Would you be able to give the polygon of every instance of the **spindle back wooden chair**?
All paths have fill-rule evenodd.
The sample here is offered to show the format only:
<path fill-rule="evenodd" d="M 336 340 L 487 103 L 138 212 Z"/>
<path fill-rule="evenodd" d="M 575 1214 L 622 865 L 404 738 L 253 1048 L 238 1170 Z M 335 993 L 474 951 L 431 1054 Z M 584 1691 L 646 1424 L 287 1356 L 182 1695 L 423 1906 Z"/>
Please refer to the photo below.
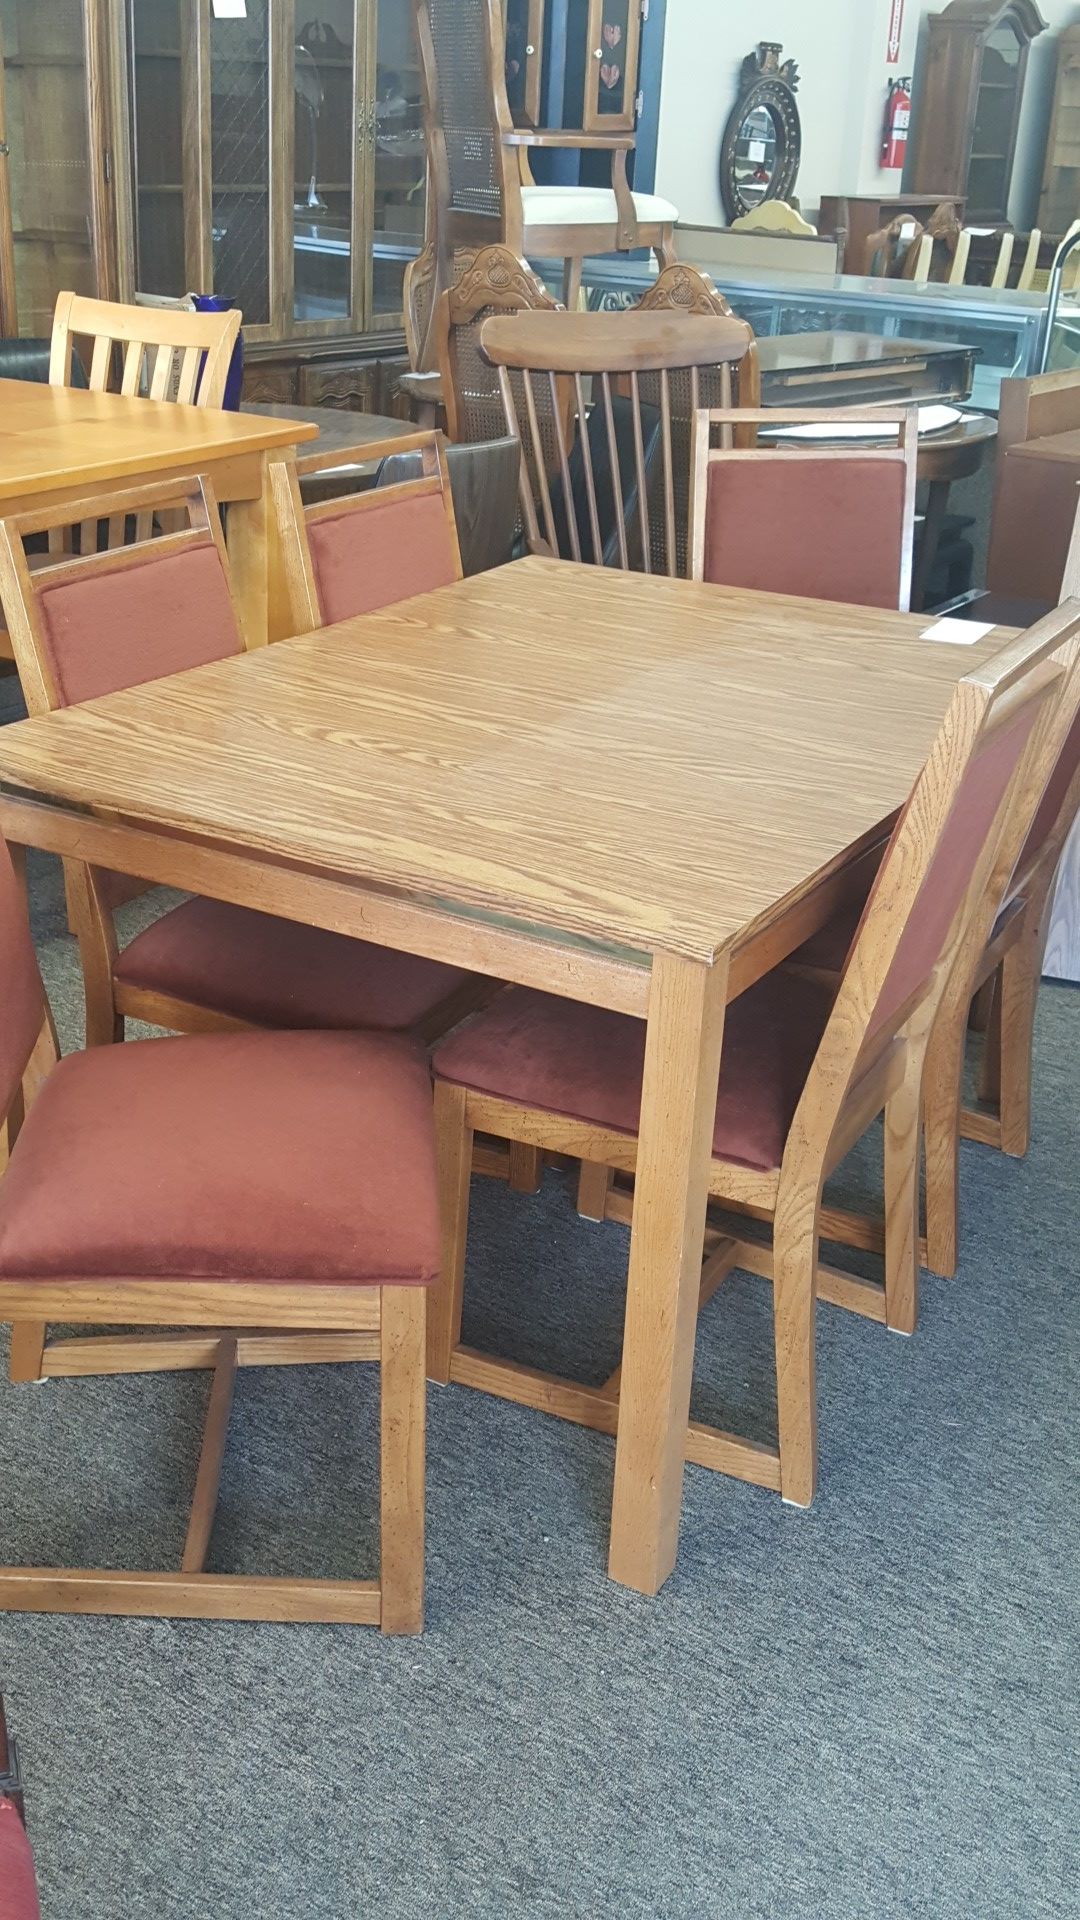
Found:
<path fill-rule="evenodd" d="M 354 467 L 357 451 L 345 448 L 338 456 L 313 454 L 271 466 L 271 481 L 289 605 L 290 631 L 300 635 L 459 580 L 462 572 L 453 501 L 443 436 L 435 430 L 364 446 L 364 458 L 375 464 L 390 454 L 417 454 L 422 464 L 419 478 L 305 504 L 299 485 L 307 473 L 331 474 L 335 466 Z"/>
<path fill-rule="evenodd" d="M 535 310 L 564 311 L 531 266 L 505 246 L 490 246 L 478 251 L 463 268 L 456 282 L 439 296 L 434 316 L 435 350 L 447 420 L 448 438 L 454 443 L 483 441 L 505 434 L 506 427 L 498 372 L 480 350 L 480 335 L 486 321 L 493 316 Z"/>
<path fill-rule="evenodd" d="M 458 249 L 501 244 L 519 256 L 563 260 L 566 304 L 576 303 L 582 260 L 592 255 L 652 247 L 664 261 L 674 258 L 673 229 L 678 210 L 661 196 L 632 191 L 627 176 L 627 156 L 636 143 L 633 132 L 514 128 L 505 84 L 505 21 L 502 0 L 415 0 L 414 21 L 421 63 L 436 263 L 436 297 L 453 283 L 453 255 Z M 607 152 L 612 162 L 611 187 L 535 185 L 527 164 L 529 150 Z M 420 366 L 430 365 L 429 355 L 421 348 Z"/>
<path fill-rule="evenodd" d="M 1075 622 L 1056 621 L 1018 640 L 960 681 L 926 762 L 895 827 L 838 989 L 770 974 L 727 1008 L 708 1193 L 725 1210 L 772 1224 L 772 1246 L 750 1237 L 747 1220 L 708 1238 L 702 1304 L 736 1264 L 773 1281 L 779 1439 L 775 1448 L 692 1422 L 687 1437 L 686 1458 L 779 1491 L 787 1502 L 810 1504 L 816 1479 L 814 1308 L 818 1297 L 910 1334 L 917 1321 L 920 1099 L 927 1040 L 971 915 L 983 902 L 1016 791 L 1033 795 L 1036 767 L 1047 752 L 1045 724 L 1068 681 L 1063 649 L 1071 643 Z M 618 1430 L 619 1370 L 600 1388 L 584 1387 L 460 1346 L 460 1329 L 468 1203 L 467 1180 L 473 1128 L 633 1173 L 645 1030 L 635 1019 L 515 988 L 442 1044 L 435 1056 L 443 1241 L 442 1277 L 433 1297 L 429 1344 L 430 1377 L 469 1384 L 608 1433 Z M 883 1287 L 819 1264 L 823 1185 L 833 1170 L 883 1112 L 885 1117 L 886 1257 Z"/>
<path fill-rule="evenodd" d="M 614 314 L 533 312 L 487 319 L 480 336 L 481 351 L 498 369 L 507 428 L 522 442 L 521 502 L 527 541 L 534 552 L 653 572 L 656 538 L 661 541 L 662 570 L 674 576 L 679 570 L 673 376 L 686 376 L 691 409 L 699 408 L 703 371 L 717 378 L 729 406 L 740 368 L 753 363 L 754 339 L 746 324 L 720 314 L 636 311 Z M 658 404 L 645 401 L 642 379 L 648 379 Z M 607 541 L 602 530 L 610 517 L 615 536 Z"/>
<path fill-rule="evenodd" d="M 701 409 L 694 421 L 690 532 L 692 578 L 717 584 L 909 610 L 911 593 L 918 435 L 917 409 Z M 774 438 L 749 448 L 729 444 L 740 425 L 785 432 L 805 429 L 822 439 Z M 842 435 L 851 425 L 893 434 L 886 444 L 828 445 L 829 428 Z"/>
<path fill-rule="evenodd" d="M 152 1342 L 136 1336 L 136 1369 L 175 1365 L 167 1329 L 180 1329 L 181 1366 L 199 1343 L 214 1373 L 190 1513 L 178 1567 L 172 1573 L 42 1565 L 0 1568 L 0 1610 L 378 1624 L 386 1632 L 418 1633 L 423 1619 L 425 1308 L 438 1257 L 430 1083 L 423 1049 L 398 1037 L 318 1033 L 250 1033 L 153 1040 L 57 1058 L 56 1038 L 9 849 L 0 841 L 0 1132 L 6 1169 L 0 1182 L 0 1319 L 19 1331 L 53 1321 L 152 1329 Z M 380 1367 L 380 1579 L 259 1578 L 206 1571 L 237 1366 L 276 1363 L 318 1328 Z M 114 1353 L 133 1342 L 112 1338 Z"/>

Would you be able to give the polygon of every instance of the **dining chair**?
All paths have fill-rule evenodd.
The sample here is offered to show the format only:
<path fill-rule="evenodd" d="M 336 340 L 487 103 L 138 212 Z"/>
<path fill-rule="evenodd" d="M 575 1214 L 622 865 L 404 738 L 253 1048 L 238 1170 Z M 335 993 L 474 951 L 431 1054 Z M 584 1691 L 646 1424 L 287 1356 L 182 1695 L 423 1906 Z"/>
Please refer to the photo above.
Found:
<path fill-rule="evenodd" d="M 520 450 L 516 441 L 505 435 L 493 440 L 471 444 L 447 444 L 443 450 L 450 483 L 463 577 L 469 577 L 508 562 L 513 557 L 518 516 L 517 487 Z M 377 488 L 392 487 L 420 477 L 423 471 L 421 450 L 399 451 L 395 449 L 383 457 L 376 480 Z"/>
<path fill-rule="evenodd" d="M 858 271 L 867 277 L 914 278 L 924 256 L 919 250 L 925 228 L 909 214 L 899 214 L 880 229 L 868 236 L 865 242 L 863 260 Z"/>
<path fill-rule="evenodd" d="M 710 1237 L 701 1283 L 702 1306 L 736 1264 L 772 1279 L 779 1445 L 766 1446 L 693 1422 L 687 1433 L 686 1458 L 781 1492 L 786 1501 L 807 1506 L 815 1489 L 814 1305 L 818 1297 L 910 1334 L 917 1320 L 920 1093 L 927 1041 L 955 955 L 994 866 L 1013 790 L 1044 751 L 1042 721 L 1068 681 L 1075 712 L 1077 689 L 1060 655 L 1077 624 L 1053 623 L 1022 638 L 962 679 L 890 842 L 839 986 L 776 970 L 735 1000 L 727 1010 L 708 1186 L 711 1202 L 772 1226 L 771 1247 L 747 1235 L 747 1222 Z M 431 1306 L 429 1376 L 471 1385 L 613 1434 L 618 1424 L 618 1371 L 600 1388 L 581 1387 L 460 1344 L 468 1211 L 469 1142 L 474 1127 L 633 1173 L 645 1043 L 644 1022 L 533 991 L 514 988 L 440 1045 L 434 1057 L 443 1255 Z M 824 1181 L 881 1114 L 885 1123 L 886 1244 L 884 1286 L 823 1265 L 818 1255 Z"/>
<path fill-rule="evenodd" d="M 262 1026 L 406 1030 L 431 1040 L 472 1001 L 473 978 L 462 971 L 220 901 L 196 898 L 174 907 L 120 949 L 112 917 L 116 900 L 131 889 L 98 870 L 68 862 L 68 878 L 85 977 L 88 1045 L 122 1039 L 125 1016 L 183 1032 Z M 54 558 L 30 570 L 24 546 L 30 535 L 93 507 L 90 501 L 0 520 L 0 594 L 10 612 L 12 636 L 28 711 L 42 713 L 243 652 L 244 646 L 217 506 L 207 482 L 194 477 L 142 486 L 109 499 L 120 513 L 171 511 L 185 523 L 180 530 L 114 551 Z M 440 530 L 446 527 L 441 503 L 436 503 Z"/>
<path fill-rule="evenodd" d="M 479 342 L 484 323 L 493 315 L 535 310 L 564 311 L 536 272 L 507 246 L 489 246 L 477 251 L 455 282 L 440 294 L 434 307 L 434 350 L 439 373 L 449 441 L 475 443 L 507 433 L 497 371 L 481 352 Z"/>
<path fill-rule="evenodd" d="M 301 484 L 306 474 L 318 472 L 321 481 L 336 469 L 355 466 L 356 450 L 310 455 L 271 465 L 271 484 L 288 598 L 291 632 L 301 634 L 378 609 L 463 578 L 454 508 L 443 436 L 434 430 L 365 446 L 364 457 L 375 465 L 390 455 L 419 457 L 420 476 L 312 502 L 302 501 Z"/>
<path fill-rule="evenodd" d="M 452 284 L 454 251 L 500 243 L 519 256 L 563 260 L 566 305 L 575 306 L 585 257 L 645 248 L 655 250 L 663 262 L 674 258 L 673 228 L 678 216 L 676 206 L 659 195 L 631 190 L 626 159 L 635 146 L 634 132 L 514 127 L 505 85 L 505 21 L 502 0 L 415 0 L 415 34 L 420 56 L 436 263 L 436 297 Z M 611 155 L 611 185 L 536 185 L 527 158 L 532 151 L 603 153 Z M 420 352 L 421 367 L 432 365 L 430 353 Z"/>
<path fill-rule="evenodd" d="M 123 305 L 62 291 L 58 296 L 54 312 L 49 371 L 50 385 L 73 385 L 73 370 L 85 363 L 89 368 L 88 384 L 92 391 L 110 391 L 119 373 L 119 393 L 220 409 L 242 317 L 238 309 L 217 313 L 199 313 L 153 306 Z M 76 350 L 79 340 L 88 343 L 83 356 Z"/>
<path fill-rule="evenodd" d="M 1033 228 L 1030 233 L 1023 260 L 1019 270 L 1016 285 L 1016 292 L 1026 292 L 1032 290 L 1038 265 L 1038 258 L 1043 234 L 1039 228 Z"/>
<path fill-rule="evenodd" d="M 22 1788 L 15 1744 L 8 1734 L 2 1696 L 0 1696 L 0 1920 L 41 1920 L 33 1857 L 25 1826 Z"/>
<path fill-rule="evenodd" d="M 41 1566 L 0 1568 L 0 1609 L 226 1619 L 367 1622 L 399 1634 L 420 1632 L 423 1614 L 425 1311 L 439 1256 L 430 1076 L 424 1050 L 403 1036 L 323 1032 L 235 1033 L 149 1040 L 57 1058 L 55 1035 L 9 850 L 0 843 L 0 1118 L 5 1124 L 7 1164 L 0 1183 L 0 1320 L 21 1326 L 49 1321 L 153 1329 L 161 1364 L 169 1365 L 168 1329 L 203 1331 L 214 1369 L 191 1507 L 178 1569 L 156 1572 Z M 377 1361 L 380 1372 L 380 1576 L 377 1582 L 222 1574 L 206 1571 L 236 1372 L 242 1364 L 270 1364 L 291 1329 L 352 1334 L 353 1358 Z"/>
<path fill-rule="evenodd" d="M 753 334 L 745 324 L 724 314 L 634 310 L 620 313 L 520 312 L 488 318 L 480 332 L 480 351 L 497 368 L 507 429 L 522 442 L 521 503 L 526 540 L 533 552 L 629 570 L 678 572 L 680 551 L 675 472 L 674 377 L 680 374 L 688 384 L 691 411 L 697 412 L 704 372 L 719 379 L 724 404 L 730 407 L 739 368 L 754 356 Z M 642 380 L 647 381 L 656 403 L 646 399 Z"/>
<path fill-rule="evenodd" d="M 918 427 L 915 407 L 896 409 L 701 409 L 693 428 L 690 534 L 691 578 L 717 585 L 908 610 L 911 594 Z M 712 443 L 717 434 L 728 439 L 741 423 L 768 429 L 769 440 L 750 448 Z M 883 444 L 820 444 L 832 428 L 840 436 L 854 428 L 893 436 Z"/>

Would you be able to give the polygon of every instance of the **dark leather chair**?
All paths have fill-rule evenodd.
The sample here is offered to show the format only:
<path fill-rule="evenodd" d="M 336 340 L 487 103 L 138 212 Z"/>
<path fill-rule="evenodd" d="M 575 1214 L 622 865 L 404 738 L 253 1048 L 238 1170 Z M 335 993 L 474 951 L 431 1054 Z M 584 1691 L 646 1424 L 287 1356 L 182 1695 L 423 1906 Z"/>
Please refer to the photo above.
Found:
<path fill-rule="evenodd" d="M 514 557 L 518 521 L 519 443 L 515 438 L 507 437 L 471 444 L 447 444 L 446 452 L 463 572 L 466 577 L 502 564 Z M 421 453 L 389 454 L 380 465 L 375 485 L 383 487 L 419 478 L 421 471 Z"/>
<path fill-rule="evenodd" d="M 48 384 L 51 342 L 48 338 L 7 337 L 0 339 L 0 379 L 16 379 Z M 70 385 L 86 390 L 88 384 L 85 370 L 77 355 L 73 355 Z"/>

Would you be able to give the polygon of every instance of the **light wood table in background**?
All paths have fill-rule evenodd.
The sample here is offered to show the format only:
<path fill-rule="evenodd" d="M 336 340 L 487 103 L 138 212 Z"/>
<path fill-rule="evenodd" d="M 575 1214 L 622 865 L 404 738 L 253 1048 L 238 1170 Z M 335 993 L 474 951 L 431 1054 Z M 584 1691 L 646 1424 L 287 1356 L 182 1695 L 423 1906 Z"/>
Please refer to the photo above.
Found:
<path fill-rule="evenodd" d="M 91 496 L 107 502 L 109 492 L 145 477 L 161 479 L 195 473 L 207 473 L 219 500 L 229 503 L 228 540 L 235 590 L 251 637 L 281 631 L 281 614 L 269 605 L 273 529 L 267 478 L 269 456 L 315 437 L 318 428 L 301 420 L 277 419 L 21 381 L 0 380 L 0 514 L 13 514 Z M 11 658 L 5 634 L 1 650 Z"/>
<path fill-rule="evenodd" d="M 922 641 L 919 617 L 769 596 L 532 558 L 323 632 L 11 726 L 0 732 L 0 828 L 9 839 L 402 948 L 638 1016 L 648 1022 L 609 1562 L 612 1575 L 646 1593 L 659 1589 L 676 1558 L 709 1152 L 726 1004 L 820 925 L 842 894 L 847 864 L 906 798 L 961 674 L 1004 641 L 1003 633 L 963 649 Z"/>

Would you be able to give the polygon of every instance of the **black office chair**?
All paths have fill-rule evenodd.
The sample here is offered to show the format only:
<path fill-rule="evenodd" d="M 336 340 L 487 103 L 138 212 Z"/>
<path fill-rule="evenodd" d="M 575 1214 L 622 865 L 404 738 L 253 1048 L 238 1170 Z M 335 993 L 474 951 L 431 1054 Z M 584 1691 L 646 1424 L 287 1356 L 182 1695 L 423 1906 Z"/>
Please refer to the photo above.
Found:
<path fill-rule="evenodd" d="M 518 513 L 519 442 L 510 436 L 471 444 L 448 443 L 446 452 L 463 572 L 467 577 L 502 564 L 515 557 Z M 387 455 L 380 465 L 375 484 L 382 487 L 418 478 L 422 471 L 420 451 Z"/>
<path fill-rule="evenodd" d="M 15 379 L 48 384 L 51 346 L 49 338 L 0 337 L 0 379 Z M 88 383 L 84 368 L 76 352 L 72 359 L 70 385 L 86 390 Z"/>

